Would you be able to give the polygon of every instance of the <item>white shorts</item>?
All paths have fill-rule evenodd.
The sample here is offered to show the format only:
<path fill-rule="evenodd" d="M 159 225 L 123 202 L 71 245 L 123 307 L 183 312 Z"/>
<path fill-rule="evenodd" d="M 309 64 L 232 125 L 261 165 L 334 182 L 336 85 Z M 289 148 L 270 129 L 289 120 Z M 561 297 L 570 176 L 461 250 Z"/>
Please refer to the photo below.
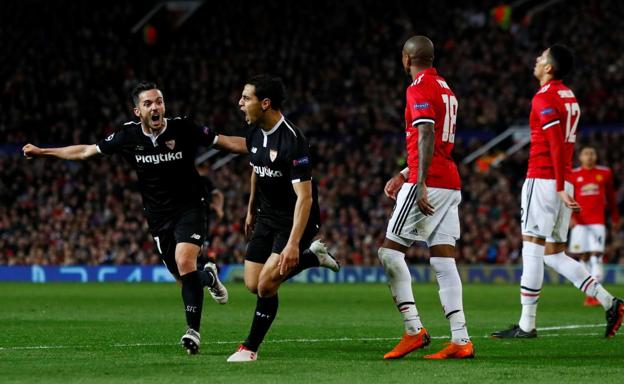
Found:
<path fill-rule="evenodd" d="M 548 242 L 564 243 L 567 239 L 567 235 L 572 212 L 570 208 L 566 207 L 556 191 L 556 181 L 549 179 L 529 179 L 525 180 L 522 188 L 521 203 L 521 225 L 522 235 L 544 238 Z M 565 182 L 564 187 L 565 191 L 571 196 L 575 193 L 572 183 Z"/>
<path fill-rule="evenodd" d="M 433 215 L 429 216 L 422 214 L 416 203 L 416 184 L 410 183 L 404 183 L 397 195 L 396 203 L 387 227 L 386 238 L 408 247 L 416 241 L 425 241 L 429 247 L 442 244 L 453 245 L 460 236 L 460 227 L 458 211 L 458 207 L 461 200 L 461 192 L 457 190 L 434 188 L 428 188 L 428 199 L 435 211 Z"/>
<path fill-rule="evenodd" d="M 606 232 L 605 225 L 599 224 L 594 224 L 590 225 L 577 225 L 572 228 L 570 236 L 569 249 L 571 253 L 585 253 L 589 252 L 604 253 L 605 247 L 605 240 Z"/>

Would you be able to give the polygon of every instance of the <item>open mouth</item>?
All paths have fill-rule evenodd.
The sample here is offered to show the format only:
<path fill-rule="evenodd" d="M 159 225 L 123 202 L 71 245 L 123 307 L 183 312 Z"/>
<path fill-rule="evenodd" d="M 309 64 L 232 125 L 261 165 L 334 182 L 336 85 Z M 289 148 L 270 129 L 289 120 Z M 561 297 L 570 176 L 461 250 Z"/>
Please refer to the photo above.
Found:
<path fill-rule="evenodd" d="M 159 121 L 161 116 L 160 114 L 155 114 L 151 116 L 151 120 L 154 122 Z"/>

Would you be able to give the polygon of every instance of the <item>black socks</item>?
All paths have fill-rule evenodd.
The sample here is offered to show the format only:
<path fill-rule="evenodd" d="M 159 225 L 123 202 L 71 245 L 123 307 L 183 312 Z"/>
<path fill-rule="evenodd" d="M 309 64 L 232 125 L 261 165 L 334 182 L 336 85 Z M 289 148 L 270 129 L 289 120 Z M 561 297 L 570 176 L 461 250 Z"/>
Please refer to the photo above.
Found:
<path fill-rule="evenodd" d="M 265 298 L 257 297 L 257 303 L 249 335 L 243 344 L 248 349 L 257 352 L 258 349 L 269 329 L 277 313 L 278 307 L 278 298 L 277 294 L 273 296 Z"/>
<path fill-rule="evenodd" d="M 287 276 L 286 281 L 302 271 L 309 268 L 316 267 L 320 266 L 317 256 L 309 249 L 307 249 L 300 253 L 299 261 L 298 265 L 294 267 L 294 268 Z"/>
<path fill-rule="evenodd" d="M 198 271 L 199 278 L 203 287 L 211 287 L 213 286 L 215 282 L 215 278 L 213 274 L 209 272 L 202 270 L 198 270 L 197 273 Z"/>
<path fill-rule="evenodd" d="M 200 278 L 200 274 L 197 270 L 183 275 L 179 277 L 182 283 L 182 295 L 186 316 L 187 325 L 199 333 L 200 327 L 204 294 L 202 282 Z"/>

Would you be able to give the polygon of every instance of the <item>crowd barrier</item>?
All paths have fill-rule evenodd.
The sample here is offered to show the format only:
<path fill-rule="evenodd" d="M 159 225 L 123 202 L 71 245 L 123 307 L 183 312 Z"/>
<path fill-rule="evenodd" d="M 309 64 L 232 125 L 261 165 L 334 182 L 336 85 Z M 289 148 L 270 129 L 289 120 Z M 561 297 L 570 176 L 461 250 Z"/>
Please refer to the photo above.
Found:
<path fill-rule="evenodd" d="M 156 265 L 150 266 L 0 266 L 0 281 L 27 282 L 35 283 L 62 282 L 149 282 L 157 283 L 174 281 L 173 277 L 164 266 Z M 345 266 L 338 274 L 327 269 L 319 268 L 307 269 L 290 280 L 294 283 L 386 283 L 387 279 L 382 267 Z M 502 283 L 519 283 L 522 272 L 521 265 L 492 266 L 488 265 L 460 265 L 459 270 L 463 282 L 468 284 L 475 283 L 493 284 Z M 435 274 L 428 265 L 415 265 L 409 267 L 414 283 L 420 283 L 435 282 Z M 225 265 L 220 270 L 220 277 L 225 283 L 236 282 L 243 282 L 243 265 Z M 604 283 L 624 285 L 624 265 L 605 265 L 605 274 Z M 568 281 L 551 269 L 545 268 L 544 284 L 564 284 Z"/>

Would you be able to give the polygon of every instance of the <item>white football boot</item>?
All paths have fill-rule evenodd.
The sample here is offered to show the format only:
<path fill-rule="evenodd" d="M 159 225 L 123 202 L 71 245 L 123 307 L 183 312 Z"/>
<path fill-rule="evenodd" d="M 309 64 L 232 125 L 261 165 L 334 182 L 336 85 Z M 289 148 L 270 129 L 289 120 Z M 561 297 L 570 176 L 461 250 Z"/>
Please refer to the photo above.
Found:
<path fill-rule="evenodd" d="M 226 304 L 228 301 L 228 292 L 226 288 L 219 279 L 217 268 L 215 263 L 208 261 L 204 267 L 204 271 L 208 273 L 213 275 L 214 279 L 214 284 L 208 288 L 210 294 L 215 301 L 220 304 Z"/>
<path fill-rule="evenodd" d="M 316 240 L 310 245 L 309 250 L 311 251 L 317 256 L 320 266 L 327 268 L 335 272 L 339 271 L 341 267 L 340 263 L 329 253 L 326 246 L 321 240 Z"/>
<path fill-rule="evenodd" d="M 227 360 L 227 362 L 235 362 L 239 363 L 244 362 L 251 362 L 257 360 L 257 352 L 254 352 L 246 348 L 242 345 L 240 345 L 235 353 L 230 356 Z"/>
<path fill-rule="evenodd" d="M 197 354 L 199 352 L 200 340 L 200 334 L 192 328 L 188 328 L 185 334 L 181 337 L 180 343 L 185 349 L 189 355 L 193 354 Z"/>

